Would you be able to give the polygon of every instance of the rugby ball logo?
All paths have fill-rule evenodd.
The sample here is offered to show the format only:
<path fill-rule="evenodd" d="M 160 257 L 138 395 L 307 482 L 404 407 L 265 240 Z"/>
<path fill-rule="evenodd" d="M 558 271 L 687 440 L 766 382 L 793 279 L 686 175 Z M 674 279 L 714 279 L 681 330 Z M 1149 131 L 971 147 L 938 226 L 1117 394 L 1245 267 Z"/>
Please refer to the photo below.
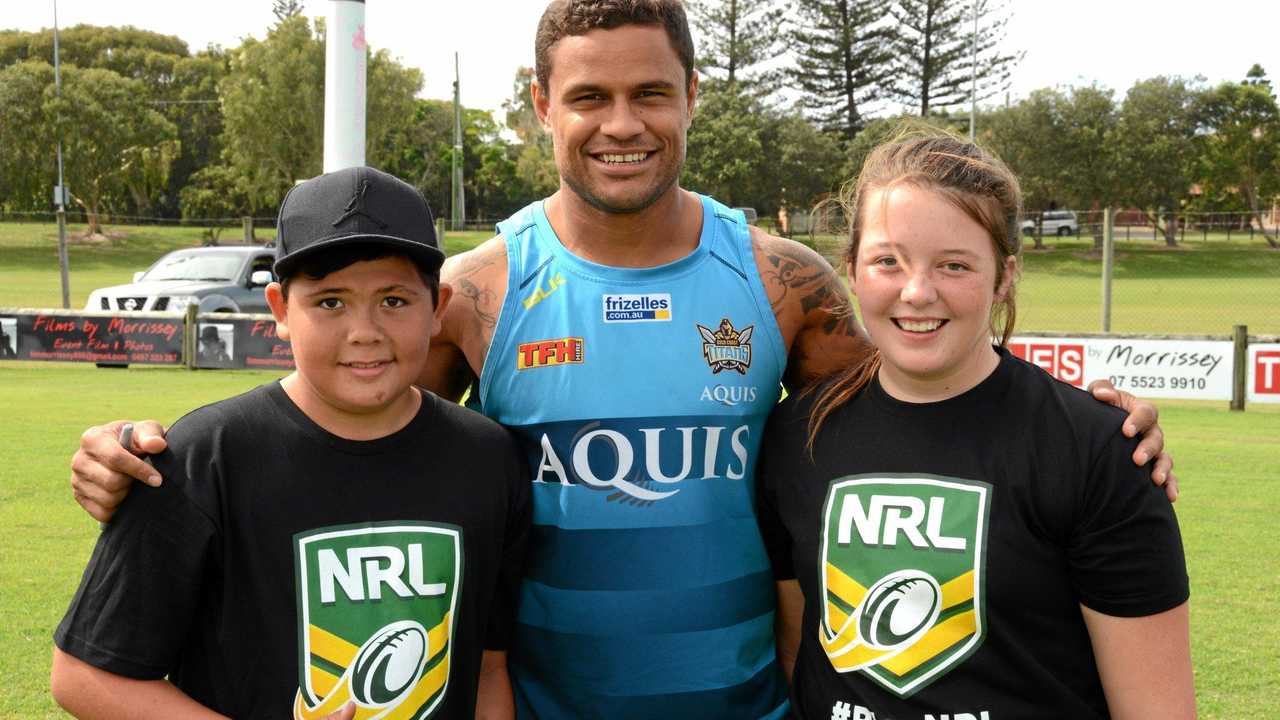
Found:
<path fill-rule="evenodd" d="M 858 637 L 867 645 L 878 650 L 905 649 L 913 644 L 935 624 L 941 611 L 942 592 L 938 582 L 930 575 L 922 571 L 910 569 L 894 572 L 882 578 L 869 588 L 856 613 Z"/>
<path fill-rule="evenodd" d="M 351 681 L 352 697 L 358 704 L 369 707 L 383 707 L 395 702 L 417 682 L 430 655 L 427 632 L 421 624 L 409 619 L 386 625 L 367 640 L 358 652 L 352 664 Z"/>

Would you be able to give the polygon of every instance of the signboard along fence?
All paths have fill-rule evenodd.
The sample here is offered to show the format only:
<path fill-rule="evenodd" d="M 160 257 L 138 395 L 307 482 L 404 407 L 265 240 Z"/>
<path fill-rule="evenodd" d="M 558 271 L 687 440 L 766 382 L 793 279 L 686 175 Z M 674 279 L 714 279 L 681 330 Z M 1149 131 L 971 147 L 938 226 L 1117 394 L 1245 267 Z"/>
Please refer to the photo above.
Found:
<path fill-rule="evenodd" d="M 277 337 L 275 321 L 268 315 L 234 314 L 186 314 L 142 312 L 102 312 L 0 308 L 0 360 L 91 362 L 104 365 L 164 365 L 208 369 L 293 369 L 293 352 L 288 342 Z"/>

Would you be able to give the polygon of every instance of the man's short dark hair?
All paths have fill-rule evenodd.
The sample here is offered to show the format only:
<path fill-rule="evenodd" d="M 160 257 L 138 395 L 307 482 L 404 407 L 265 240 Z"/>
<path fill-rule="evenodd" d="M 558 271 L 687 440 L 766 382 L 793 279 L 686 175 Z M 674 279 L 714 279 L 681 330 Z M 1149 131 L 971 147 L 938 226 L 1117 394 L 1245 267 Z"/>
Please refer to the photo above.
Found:
<path fill-rule="evenodd" d="M 419 261 L 400 251 L 394 246 L 372 242 L 368 243 L 351 243 L 337 246 L 330 250 L 322 251 L 304 259 L 293 272 L 278 279 L 282 287 L 282 294 L 287 301 L 290 283 L 298 276 L 313 280 L 319 280 L 358 262 L 375 260 L 387 257 L 403 257 L 414 264 L 431 295 L 433 307 L 438 306 L 439 284 L 440 276 L 438 270 L 431 270 Z"/>
<path fill-rule="evenodd" d="M 553 46 L 566 36 L 580 36 L 597 29 L 612 29 L 627 25 L 657 25 L 663 27 L 684 69 L 687 87 L 693 80 L 694 47 L 685 10 L 680 0 L 552 0 L 539 21 L 535 43 L 535 67 L 537 79 L 544 92 L 549 91 L 549 78 L 552 68 L 550 56 Z"/>

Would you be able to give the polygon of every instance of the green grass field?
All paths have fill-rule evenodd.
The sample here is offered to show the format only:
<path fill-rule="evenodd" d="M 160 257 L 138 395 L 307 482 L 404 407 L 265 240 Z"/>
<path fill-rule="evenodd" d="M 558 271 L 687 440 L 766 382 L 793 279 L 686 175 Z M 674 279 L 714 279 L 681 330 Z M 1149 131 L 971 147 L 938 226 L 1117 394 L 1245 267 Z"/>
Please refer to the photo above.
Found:
<path fill-rule="evenodd" d="M 58 714 L 46 691 L 52 632 L 74 591 L 97 534 L 97 526 L 71 499 L 67 483 L 69 458 L 84 427 L 111 417 L 150 417 L 169 423 L 192 407 L 231 395 L 277 376 L 268 373 L 228 371 L 198 372 L 170 369 L 105 370 L 66 364 L 8 363 L 0 366 L 0 394 L 9 408 L 38 408 L 0 425 L 0 526 L 6 529 L 0 544 L 0 670 L 6 679 L 6 691 L 0 694 L 0 717 L 31 718 Z M 1280 557 L 1271 550 L 1280 544 L 1280 526 L 1274 519 L 1280 504 L 1280 483 L 1275 482 L 1276 438 L 1280 436 L 1280 406 L 1251 406 L 1246 413 L 1229 413 L 1222 403 L 1163 402 L 1162 419 L 1178 464 L 1183 496 L 1176 506 L 1183 531 L 1193 589 L 1193 654 L 1201 717 L 1236 720 L 1273 718 L 1280 699 L 1280 621 Z"/>
<path fill-rule="evenodd" d="M 192 407 L 231 395 L 278 375 L 244 371 L 195 372 L 155 368 L 108 370 L 66 364 L 0 363 L 0 398 L 10 411 L 0 427 L 0 526 L 7 530 L 0 544 L 0 668 L 9 682 L 0 697 L 0 717 L 42 717 L 58 715 L 46 693 L 51 633 L 74 590 L 97 533 L 97 525 L 76 507 L 67 488 L 68 462 L 81 429 L 112 417 L 150 417 L 169 423 Z M 1162 418 L 1182 481 L 1183 499 L 1177 504 L 1193 587 L 1193 652 L 1201 717 L 1230 719 L 1271 718 L 1280 702 L 1280 621 L 1280 556 L 1270 550 L 1280 543 L 1280 484 L 1275 482 L 1276 447 L 1280 432 L 1280 406 L 1251 406 L 1246 413 L 1228 413 L 1224 403 L 1161 402 Z M 1233 323 L 1246 322 L 1254 333 L 1280 333 L 1274 301 L 1280 275 L 1280 255 L 1256 243 L 1189 243 L 1187 249 L 1168 251 L 1147 242 L 1121 245 L 1117 264 L 1115 331 L 1226 334 Z M 1049 240 L 1050 250 L 1028 254 L 1021 296 L 1022 329 L 1097 330 L 1098 261 L 1086 257 L 1086 243 Z M 167 250 L 200 243 L 200 228 L 133 228 L 109 243 L 71 247 L 72 307 L 80 307 L 92 288 L 125 282 Z M 52 225 L 0 223 L 0 306 L 57 307 L 60 303 L 55 234 Z M 456 233 L 445 239 L 450 254 L 473 246 L 485 238 L 486 233 Z M 838 243 L 829 237 L 819 247 L 834 258 Z"/>

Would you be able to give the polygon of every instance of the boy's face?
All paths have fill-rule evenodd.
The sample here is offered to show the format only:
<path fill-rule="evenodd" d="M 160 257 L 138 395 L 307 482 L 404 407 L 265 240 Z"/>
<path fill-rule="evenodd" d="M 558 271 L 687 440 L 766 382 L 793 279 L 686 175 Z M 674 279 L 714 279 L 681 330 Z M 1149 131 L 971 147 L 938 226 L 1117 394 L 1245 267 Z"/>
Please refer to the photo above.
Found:
<path fill-rule="evenodd" d="M 300 276 L 291 281 L 288 300 L 284 298 L 278 282 L 267 287 L 267 298 L 278 325 L 278 336 L 291 341 L 297 372 L 287 388 L 291 397 L 308 416 L 336 434 L 357 440 L 369 432 L 375 437 L 398 428 L 400 418 L 407 422 L 418 407 L 410 386 L 422 374 L 428 355 L 430 337 L 439 331 L 438 312 L 443 310 L 450 296 L 449 286 L 440 286 L 438 307 L 433 307 L 430 292 L 414 263 L 401 256 L 391 256 L 352 264 L 319 280 Z"/>

